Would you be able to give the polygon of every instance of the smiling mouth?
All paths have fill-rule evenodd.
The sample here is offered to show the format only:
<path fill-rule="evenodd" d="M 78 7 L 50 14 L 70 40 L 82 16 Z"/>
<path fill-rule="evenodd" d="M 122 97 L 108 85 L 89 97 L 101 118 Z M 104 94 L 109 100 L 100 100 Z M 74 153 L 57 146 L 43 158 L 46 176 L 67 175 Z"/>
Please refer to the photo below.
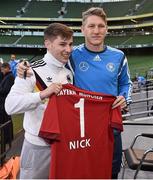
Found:
<path fill-rule="evenodd" d="M 66 54 L 68 55 L 63 55 L 63 57 L 68 58 L 69 58 L 70 54 Z"/>
<path fill-rule="evenodd" d="M 64 53 L 63 55 L 65 56 L 69 56 L 71 54 L 69 53 Z"/>

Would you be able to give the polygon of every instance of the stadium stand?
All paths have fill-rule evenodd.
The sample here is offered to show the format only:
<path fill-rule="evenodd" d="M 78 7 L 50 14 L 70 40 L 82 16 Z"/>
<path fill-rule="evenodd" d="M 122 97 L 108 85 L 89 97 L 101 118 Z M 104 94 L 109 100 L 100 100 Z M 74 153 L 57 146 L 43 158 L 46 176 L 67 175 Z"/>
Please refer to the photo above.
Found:
<path fill-rule="evenodd" d="M 112 36 L 108 36 L 106 39 L 106 44 L 112 46 L 129 45 L 147 45 L 148 47 L 153 45 L 153 36 L 152 34 L 150 35 L 135 35 L 127 36 L 129 35 Z M 21 44 L 38 45 L 42 45 L 43 47 L 43 37 L 41 36 L 23 35 L 25 36 L 9 35 L 4 35 L 0 37 L 0 44 Z M 74 44 L 77 45 L 84 42 L 84 40 L 83 36 L 75 36 L 74 39 Z"/>
<path fill-rule="evenodd" d="M 114 3 L 115 2 L 106 3 L 102 3 L 102 6 L 105 10 L 109 18 L 110 17 L 118 17 L 127 16 L 129 14 L 129 10 L 134 8 L 136 4 L 140 2 L 139 0 L 135 0 L 131 1 L 123 1 L 118 3 L 116 7 Z M 118 10 L 115 9 L 117 8 Z"/>
<path fill-rule="evenodd" d="M 91 7 L 101 6 L 102 3 L 90 3 L 74 2 L 71 2 L 67 3 L 66 11 L 67 9 L 67 11 L 63 17 L 66 18 L 70 18 L 68 17 L 75 18 L 81 18 L 82 14 L 82 12 Z M 74 8 L 75 7 L 77 8 Z"/>
<path fill-rule="evenodd" d="M 21 36 L 16 36 L 12 35 L 14 36 L 10 35 L 2 35 L 4 36 L 0 36 L 0 44 L 14 44 L 20 37 Z"/>
<path fill-rule="evenodd" d="M 63 17 L 66 18 L 81 18 L 81 12 L 90 7 L 95 6 L 99 6 L 104 8 L 109 18 L 110 17 L 120 17 L 130 15 L 142 14 L 147 13 L 152 13 L 153 11 L 152 1 L 148 0 L 139 0 L 125 1 L 117 2 L 117 6 L 116 6 L 115 2 L 101 2 L 97 3 L 89 2 L 88 3 L 84 2 L 70 2 L 66 3 L 61 0 L 44 1 L 30 0 L 32 1 L 25 0 L 21 0 L 17 2 L 19 3 L 15 3 L 12 1 L 6 0 L 8 1 L 1 1 L 0 3 L 1 9 L 0 16 L 5 17 L 14 17 L 18 16 L 27 17 L 42 17 L 55 18 L 59 17 L 59 12 L 57 11 L 60 11 L 61 7 L 66 5 L 66 12 Z"/>
<path fill-rule="evenodd" d="M 61 9 L 62 5 L 62 1 L 56 0 L 58 1 L 41 1 L 39 2 L 35 1 L 31 1 L 30 4 L 27 9 L 23 15 L 23 17 L 41 17 L 56 18 L 59 16 L 58 11 Z"/>
<path fill-rule="evenodd" d="M 19 40 L 18 44 L 30 44 L 37 45 L 35 44 L 39 45 L 43 45 L 43 41 L 44 41 L 42 36 L 24 36 Z"/>
<path fill-rule="evenodd" d="M 136 45 L 142 44 L 140 45 L 147 44 L 148 46 L 153 44 L 153 35 L 135 35 L 127 36 L 129 35 L 125 35 L 123 36 L 108 36 L 106 39 L 106 44 L 111 45 L 111 46 L 114 45 L 134 45 L 138 44 Z"/>
<path fill-rule="evenodd" d="M 6 0 L 5 1 L 1 1 L 0 4 L 1 9 L 0 14 L 1 17 L 16 17 L 17 13 L 17 10 L 21 9 L 25 4 L 27 1 L 28 0 L 21 0 L 16 3 L 13 2 L 15 1 Z"/>
<path fill-rule="evenodd" d="M 106 44 L 111 46 L 120 45 L 139 45 L 139 44 L 143 45 L 147 44 L 148 46 L 153 44 L 153 35 L 143 35 L 127 36 L 123 35 L 125 36 L 108 36 L 106 39 Z M 26 36 L 28 35 L 22 36 L 14 36 L 7 35 L 0 37 L 0 40 L 1 44 L 20 44 L 43 45 L 43 37 L 41 36 Z M 74 39 L 74 44 L 77 45 L 84 42 L 84 40 L 83 36 L 75 36 Z"/>
<path fill-rule="evenodd" d="M 152 1 L 148 0 L 144 0 L 140 2 L 139 0 L 137 4 L 135 4 L 135 7 L 132 12 L 132 15 L 137 15 L 141 14 L 152 13 L 153 11 L 153 6 Z"/>

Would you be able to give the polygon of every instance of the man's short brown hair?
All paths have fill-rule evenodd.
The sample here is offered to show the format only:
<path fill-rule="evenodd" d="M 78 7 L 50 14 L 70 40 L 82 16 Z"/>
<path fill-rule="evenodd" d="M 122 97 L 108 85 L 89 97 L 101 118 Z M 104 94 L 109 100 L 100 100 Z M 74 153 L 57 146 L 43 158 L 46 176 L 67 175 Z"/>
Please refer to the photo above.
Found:
<path fill-rule="evenodd" d="M 58 36 L 62 37 L 60 38 L 70 39 L 73 35 L 73 30 L 71 29 L 67 26 L 63 24 L 59 23 L 53 23 L 51 24 L 45 29 L 44 34 L 44 40 L 50 39 L 54 39 Z"/>
<path fill-rule="evenodd" d="M 94 7 L 90 8 L 86 11 L 82 13 L 82 24 L 84 24 L 84 23 L 88 17 L 94 15 L 102 18 L 105 22 L 107 25 L 107 17 L 103 9 L 104 8 L 97 7 Z"/>

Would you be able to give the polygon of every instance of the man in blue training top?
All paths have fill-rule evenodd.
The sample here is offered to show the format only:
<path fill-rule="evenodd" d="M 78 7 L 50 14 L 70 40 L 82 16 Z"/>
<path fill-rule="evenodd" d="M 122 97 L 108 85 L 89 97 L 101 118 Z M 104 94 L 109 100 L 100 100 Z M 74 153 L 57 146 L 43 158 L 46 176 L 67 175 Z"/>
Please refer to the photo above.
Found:
<path fill-rule="evenodd" d="M 15 54 L 11 54 L 11 58 L 9 62 L 11 68 L 12 74 L 13 72 L 14 77 L 16 77 L 16 73 L 17 69 L 16 70 L 17 66 L 17 65 L 19 61 L 17 60 L 16 59 L 16 55 Z"/>
<path fill-rule="evenodd" d="M 137 79 L 139 89 L 140 89 L 146 85 L 146 81 L 145 77 L 141 76 L 138 76 Z"/>
<path fill-rule="evenodd" d="M 74 74 L 74 84 L 78 87 L 91 91 L 105 93 L 113 95 L 117 97 L 116 101 L 114 103 L 112 108 L 119 106 L 121 106 L 121 108 L 125 108 L 131 101 L 132 82 L 131 82 L 129 73 L 127 60 L 123 52 L 119 50 L 105 45 L 104 43 L 105 37 L 107 33 L 107 18 L 105 13 L 102 8 L 94 7 L 89 9 L 82 14 L 82 32 L 85 37 L 85 44 L 82 44 L 77 47 L 75 47 L 72 53 L 70 60 L 70 67 Z M 114 152 L 113 166 L 112 173 L 112 178 L 116 179 L 120 170 L 122 155 L 122 147 L 121 136 L 120 132 L 114 129 L 114 135 L 115 139 Z"/>

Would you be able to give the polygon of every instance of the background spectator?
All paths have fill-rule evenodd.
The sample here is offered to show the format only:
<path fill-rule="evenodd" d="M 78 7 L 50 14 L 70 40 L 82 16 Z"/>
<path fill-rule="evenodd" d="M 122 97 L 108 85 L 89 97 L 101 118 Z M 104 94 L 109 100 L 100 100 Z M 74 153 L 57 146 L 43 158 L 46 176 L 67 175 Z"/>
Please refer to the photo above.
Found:
<path fill-rule="evenodd" d="M 139 90 L 140 89 L 146 85 L 146 81 L 145 77 L 141 76 L 138 76 L 137 78 L 138 86 Z"/>
<path fill-rule="evenodd" d="M 8 94 L 11 88 L 14 83 L 14 77 L 11 71 L 11 69 L 9 63 L 3 63 L 1 66 L 1 70 L 3 74 L 3 78 L 1 82 L 0 83 L 0 124 L 2 124 L 10 120 L 11 120 L 11 116 L 8 115 L 5 110 L 4 106 L 6 97 Z M 4 143 L 6 144 L 10 143 L 13 139 L 13 124 L 12 122 L 8 124 L 4 130 Z"/>
<path fill-rule="evenodd" d="M 16 55 L 15 54 L 11 54 L 11 58 L 9 62 L 11 68 L 12 74 L 13 72 L 14 77 L 16 77 L 16 71 L 17 65 L 19 61 L 20 60 L 16 60 Z"/>
<path fill-rule="evenodd" d="M 1 71 L 2 62 L 0 62 L 0 84 L 3 78 L 3 73 Z"/>

